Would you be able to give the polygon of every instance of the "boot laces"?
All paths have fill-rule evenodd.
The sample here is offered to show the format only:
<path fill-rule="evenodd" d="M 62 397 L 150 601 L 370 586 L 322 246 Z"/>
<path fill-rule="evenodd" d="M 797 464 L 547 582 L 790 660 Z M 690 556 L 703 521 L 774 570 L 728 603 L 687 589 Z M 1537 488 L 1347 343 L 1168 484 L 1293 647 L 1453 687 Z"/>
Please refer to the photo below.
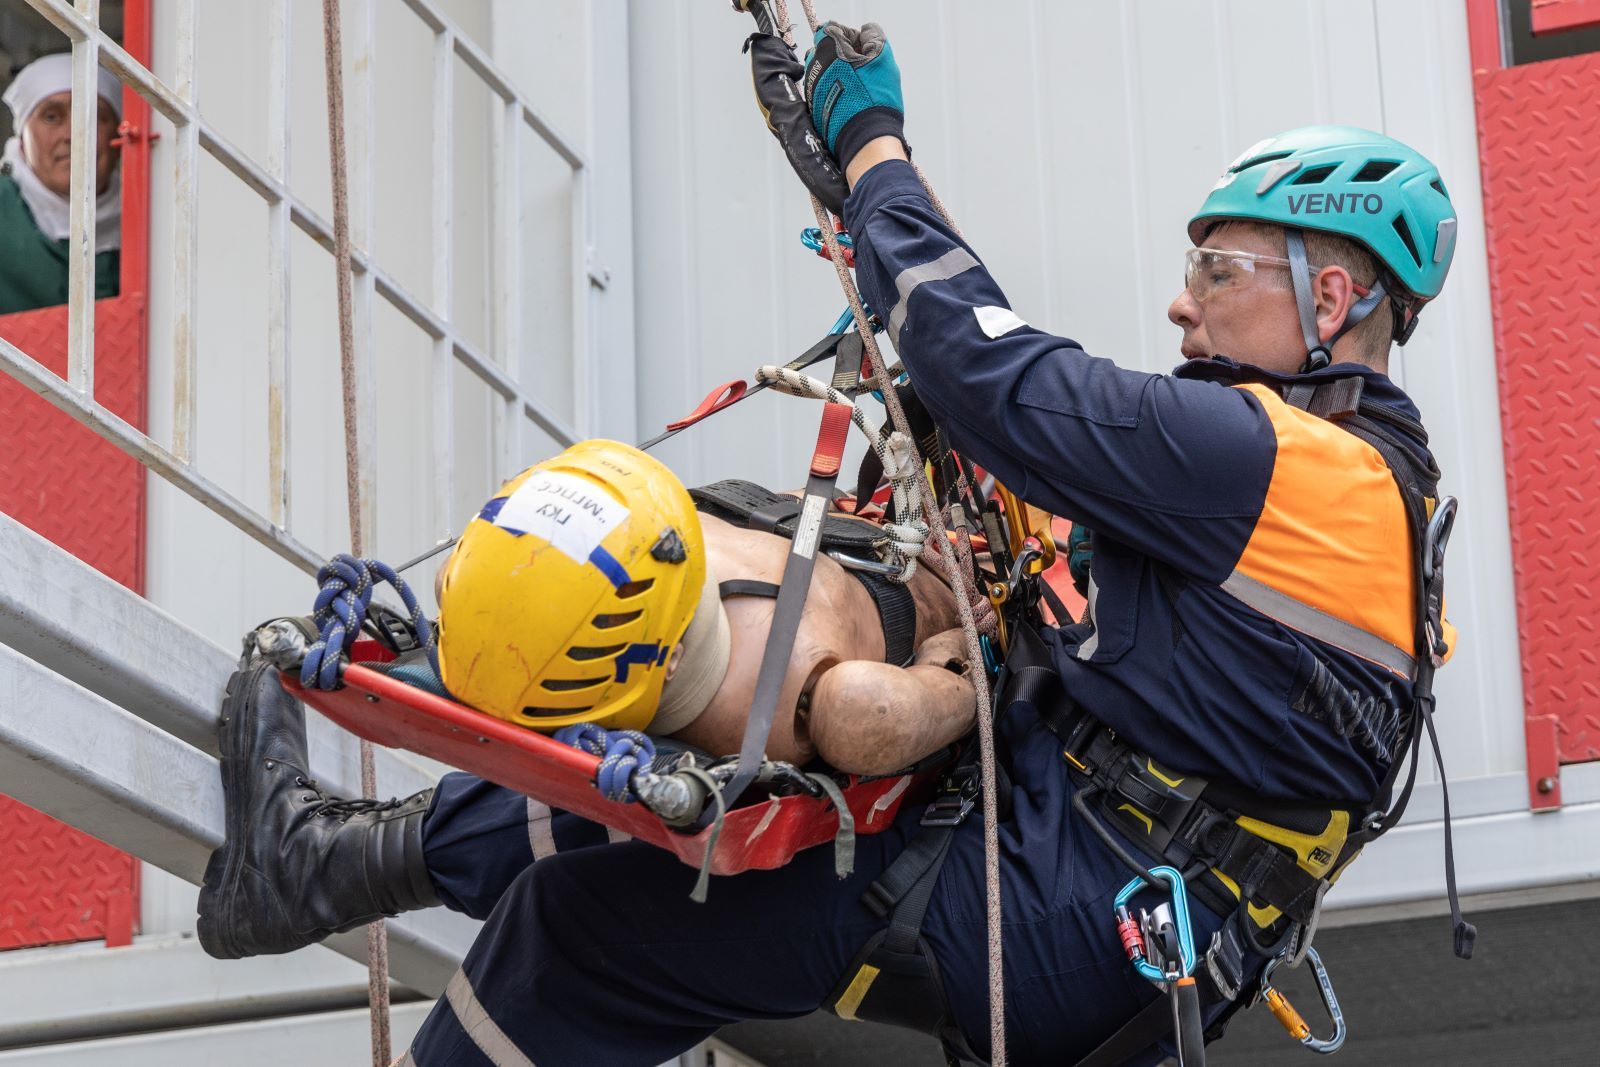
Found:
<path fill-rule="evenodd" d="M 381 813 L 399 808 L 405 801 L 399 798 L 392 798 L 381 801 L 373 799 L 346 799 L 335 797 L 322 788 L 316 780 L 297 776 L 295 784 L 312 791 L 301 797 L 303 802 L 320 801 L 311 814 L 315 817 L 335 817 L 344 822 L 357 815 Z"/>

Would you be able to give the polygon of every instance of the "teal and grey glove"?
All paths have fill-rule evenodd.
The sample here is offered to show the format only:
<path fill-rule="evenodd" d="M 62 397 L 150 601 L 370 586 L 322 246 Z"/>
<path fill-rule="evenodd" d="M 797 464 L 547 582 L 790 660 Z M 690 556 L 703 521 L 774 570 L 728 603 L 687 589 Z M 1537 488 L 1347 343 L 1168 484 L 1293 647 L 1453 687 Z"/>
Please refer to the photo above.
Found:
<path fill-rule="evenodd" d="M 831 21 L 816 32 L 813 47 L 806 60 L 805 91 L 813 123 L 827 147 L 844 166 L 868 142 L 880 136 L 894 136 L 904 144 L 904 113 L 899 70 L 883 30 L 878 24 L 866 23 L 858 31 Z"/>
<path fill-rule="evenodd" d="M 1092 532 L 1085 526 L 1080 523 L 1074 523 L 1068 536 L 1068 569 L 1074 585 L 1081 595 L 1087 596 L 1090 571 L 1093 555 Z"/>

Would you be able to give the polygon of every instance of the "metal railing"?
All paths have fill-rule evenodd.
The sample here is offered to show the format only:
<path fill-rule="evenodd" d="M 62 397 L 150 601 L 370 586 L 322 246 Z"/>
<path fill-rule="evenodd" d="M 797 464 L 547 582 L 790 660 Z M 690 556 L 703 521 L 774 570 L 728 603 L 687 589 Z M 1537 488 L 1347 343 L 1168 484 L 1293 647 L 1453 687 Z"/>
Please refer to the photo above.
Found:
<path fill-rule="evenodd" d="M 196 0 L 172 0 L 177 29 L 173 81 L 169 86 L 104 33 L 99 24 L 99 0 L 27 0 L 72 42 L 73 116 L 70 199 L 68 365 L 64 380 L 8 341 L 0 340 L 0 369 L 286 560 L 314 572 L 324 557 L 294 535 L 291 511 L 289 383 L 293 367 L 289 343 L 289 243 L 295 227 L 332 254 L 333 227 L 289 187 L 292 0 L 268 0 L 267 159 L 258 162 L 200 116 L 196 92 Z M 352 236 L 361 451 L 360 504 L 366 528 L 372 529 L 375 474 L 375 386 L 372 363 L 374 297 L 381 297 L 430 338 L 434 514 L 448 515 L 454 476 L 454 366 L 462 365 L 486 385 L 496 400 L 492 448 L 501 475 L 512 474 L 523 454 L 523 430 L 530 423 L 562 444 L 576 442 L 581 432 L 520 382 L 522 242 L 522 130 L 531 130 L 570 167 L 570 298 L 577 393 L 585 394 L 589 330 L 590 166 L 582 152 L 523 97 L 476 43 L 465 37 L 427 0 L 405 0 L 391 10 L 412 12 L 432 34 L 435 127 L 430 228 L 434 244 L 431 300 L 410 291 L 372 256 L 375 174 L 370 162 L 375 0 L 356 0 L 344 35 L 352 169 Z M 103 64 L 173 124 L 172 287 L 174 302 L 169 338 L 174 368 L 171 445 L 165 446 L 94 400 L 94 284 L 97 67 Z M 266 202 L 267 222 L 267 514 L 258 512 L 203 474 L 196 453 L 200 356 L 196 324 L 199 285 L 198 170 L 203 151 Z M 496 213 L 490 353 L 468 341 L 453 318 L 452 136 L 457 60 L 487 88 L 498 113 L 490 145 L 492 200 Z"/>

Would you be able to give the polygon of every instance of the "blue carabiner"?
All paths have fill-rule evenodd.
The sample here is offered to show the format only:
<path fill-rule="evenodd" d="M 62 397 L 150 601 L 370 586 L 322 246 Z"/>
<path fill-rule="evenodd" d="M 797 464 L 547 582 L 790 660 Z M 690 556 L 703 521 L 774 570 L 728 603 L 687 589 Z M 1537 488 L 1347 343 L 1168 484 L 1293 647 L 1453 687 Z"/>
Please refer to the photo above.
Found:
<path fill-rule="evenodd" d="M 809 227 L 802 230 L 801 237 L 802 244 L 811 251 L 819 255 L 826 255 L 826 245 L 821 228 L 815 227 Z M 835 237 L 839 245 L 845 249 L 854 250 L 853 239 L 848 231 L 835 231 Z"/>
<path fill-rule="evenodd" d="M 991 677 L 999 673 L 1000 665 L 994 651 L 991 639 L 988 634 L 979 634 L 979 643 L 983 656 L 985 668 Z"/>
<path fill-rule="evenodd" d="M 1196 958 L 1186 885 L 1180 872 L 1171 866 L 1163 865 L 1154 867 L 1149 872 L 1151 876 L 1167 883 L 1170 890 L 1179 943 L 1181 977 L 1192 975 L 1196 962 Z M 1132 898 L 1147 885 L 1145 879 L 1135 877 L 1116 895 L 1113 906 L 1114 912 L 1125 909 Z M 1161 984 L 1170 977 L 1145 958 L 1131 961 L 1136 970 L 1150 982 Z"/>

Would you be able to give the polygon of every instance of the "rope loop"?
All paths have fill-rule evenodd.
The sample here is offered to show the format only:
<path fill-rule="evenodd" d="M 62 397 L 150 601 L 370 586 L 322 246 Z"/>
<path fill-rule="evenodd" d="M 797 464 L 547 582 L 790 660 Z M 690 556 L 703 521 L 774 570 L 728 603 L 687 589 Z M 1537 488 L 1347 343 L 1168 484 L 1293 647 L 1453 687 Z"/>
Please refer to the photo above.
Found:
<path fill-rule="evenodd" d="M 595 784 L 605 798 L 614 802 L 631 803 L 638 799 L 634 777 L 640 774 L 649 775 L 656 755 L 654 741 L 642 732 L 631 730 L 609 731 L 594 723 L 582 723 L 562 728 L 555 733 L 555 740 L 601 758 L 595 774 Z"/>
<path fill-rule="evenodd" d="M 885 434 L 872 424 L 855 399 L 824 381 L 784 367 L 766 364 L 756 370 L 756 381 L 784 394 L 850 406 L 852 423 L 863 433 L 881 461 L 884 472 L 893 487 L 895 512 L 900 521 L 882 524 L 885 538 L 878 550 L 885 561 L 900 568 L 889 580 L 900 583 L 909 582 L 916 572 L 918 560 L 931 530 L 924 518 L 923 460 L 913 439 L 900 429 Z"/>
<path fill-rule="evenodd" d="M 312 618 L 320 637 L 307 651 L 301 667 L 300 680 L 304 687 L 328 690 L 338 688 L 340 659 L 350 654 L 369 610 L 373 593 L 379 582 L 388 582 L 398 593 L 436 674 L 439 670 L 433 627 L 406 582 L 391 568 L 382 562 L 340 553 L 318 570 L 319 590 L 314 603 Z"/>

